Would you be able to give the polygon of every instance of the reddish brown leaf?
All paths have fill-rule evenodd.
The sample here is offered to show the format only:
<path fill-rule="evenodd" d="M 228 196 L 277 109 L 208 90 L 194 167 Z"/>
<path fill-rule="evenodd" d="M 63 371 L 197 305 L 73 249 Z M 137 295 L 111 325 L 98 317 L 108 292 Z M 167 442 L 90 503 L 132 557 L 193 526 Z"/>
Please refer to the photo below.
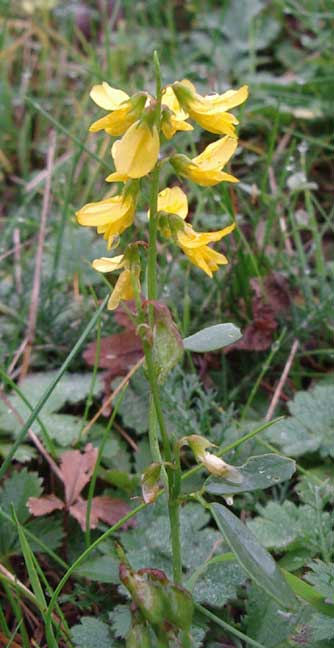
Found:
<path fill-rule="evenodd" d="M 103 521 L 111 526 L 115 523 L 130 511 L 130 507 L 123 501 L 119 499 L 115 499 L 108 496 L 97 496 L 92 499 L 90 515 L 90 529 L 96 528 L 99 520 Z M 70 513 L 78 522 L 84 531 L 86 528 L 86 524 L 87 502 L 80 497 L 75 503 L 71 505 L 69 509 Z M 124 529 L 134 525 L 134 520 L 129 520 L 123 527 Z"/>
<path fill-rule="evenodd" d="M 32 515 L 37 516 L 42 516 L 50 513 L 56 510 L 60 510 L 64 508 L 64 503 L 57 497 L 53 494 L 49 494 L 51 495 L 46 495 L 39 498 L 33 497 L 29 497 L 27 504 L 29 510 Z"/>
<path fill-rule="evenodd" d="M 83 454 L 78 450 L 73 450 L 63 453 L 61 460 L 61 471 L 63 476 L 65 492 L 65 498 L 67 506 L 71 506 L 78 498 L 85 485 L 89 482 L 92 475 L 97 458 L 98 453 L 98 449 L 93 447 L 92 444 L 87 444 Z"/>
<path fill-rule="evenodd" d="M 101 339 L 100 353 L 98 363 L 99 367 L 111 370 L 115 375 L 121 375 L 120 372 L 127 372 L 130 366 L 136 363 L 143 353 L 140 338 L 136 335 L 134 331 L 125 331 Z M 87 347 L 83 356 L 88 365 L 94 366 L 96 359 L 96 342 L 92 342 Z"/>
<path fill-rule="evenodd" d="M 92 509 L 97 517 L 111 526 L 117 522 L 130 511 L 129 505 L 121 499 L 113 498 L 106 496 L 98 496 L 93 498 L 92 503 Z M 122 528 L 127 528 L 134 525 L 135 523 L 133 519 L 124 524 Z"/>
<path fill-rule="evenodd" d="M 74 503 L 70 506 L 69 511 L 72 516 L 77 520 L 81 527 L 84 532 L 86 528 L 87 501 L 80 498 Z M 93 504 L 94 500 L 93 497 L 92 504 L 90 515 L 90 528 L 92 529 L 96 528 L 99 519 L 94 510 Z"/>
<path fill-rule="evenodd" d="M 291 299 L 288 282 L 282 274 L 278 273 L 273 273 L 264 278 L 263 282 L 266 302 L 271 308 L 274 315 L 281 313 L 285 313 L 290 307 Z M 252 278 L 250 282 L 256 296 L 262 303 L 264 300 L 261 291 L 260 281 L 256 278 Z"/>

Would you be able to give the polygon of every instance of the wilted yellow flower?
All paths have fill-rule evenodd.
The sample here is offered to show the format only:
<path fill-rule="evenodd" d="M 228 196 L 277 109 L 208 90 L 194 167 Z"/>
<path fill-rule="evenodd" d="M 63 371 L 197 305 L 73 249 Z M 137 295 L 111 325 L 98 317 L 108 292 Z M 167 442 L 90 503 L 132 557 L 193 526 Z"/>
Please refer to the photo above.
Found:
<path fill-rule="evenodd" d="M 91 125 L 89 131 L 96 132 L 103 129 L 109 134 L 115 136 L 122 135 L 141 116 L 148 98 L 146 93 L 138 93 L 131 97 L 121 90 L 113 88 L 107 83 L 103 82 L 104 83 L 93 86 L 90 96 L 97 105 L 106 110 L 112 111 L 107 115 L 96 121 Z"/>
<path fill-rule="evenodd" d="M 188 257 L 192 263 L 201 269 L 212 278 L 213 272 L 217 271 L 220 265 L 227 264 L 228 260 L 224 255 L 214 250 L 208 246 L 209 243 L 219 241 L 235 229 L 235 223 L 220 230 L 212 232 L 204 232 L 200 233 L 196 232 L 190 224 L 184 222 L 188 212 L 188 206 L 187 197 L 180 187 L 165 188 L 158 196 L 158 212 L 161 214 L 165 213 L 171 215 L 168 219 L 160 218 L 159 227 L 164 236 L 168 238 L 172 237 L 174 241 Z"/>
<path fill-rule="evenodd" d="M 103 234 L 109 248 L 111 247 L 115 238 L 123 233 L 127 228 L 131 226 L 134 220 L 137 194 L 137 188 L 133 187 L 122 194 L 97 202 L 85 204 L 76 214 L 78 222 L 83 226 L 96 227 L 99 234 Z"/>
<path fill-rule="evenodd" d="M 234 125 L 238 124 L 236 117 L 226 111 L 239 105 L 247 99 L 248 95 L 248 88 L 246 85 L 235 91 L 230 90 L 220 95 L 216 94 L 208 95 L 204 97 L 197 93 L 194 85 L 186 79 L 181 82 L 177 82 L 173 84 L 173 90 L 182 108 L 189 114 L 190 118 L 195 120 L 201 127 L 213 133 L 230 135 L 231 137 L 235 137 L 235 130 Z"/>
<path fill-rule="evenodd" d="M 163 91 L 162 102 L 162 109 L 161 128 L 166 139 L 171 139 L 177 131 L 189 131 L 193 130 L 193 126 L 186 121 L 188 115 L 181 107 L 171 86 L 167 86 Z"/>
<path fill-rule="evenodd" d="M 242 476 L 237 468 L 225 462 L 220 458 L 207 451 L 207 448 L 216 446 L 204 437 L 195 434 L 181 438 L 179 442 L 179 446 L 188 445 L 194 453 L 195 458 L 198 463 L 202 463 L 211 474 L 217 477 L 223 477 L 234 483 L 240 483 L 242 480 Z"/>
<path fill-rule="evenodd" d="M 119 302 L 134 299 L 133 280 L 138 283 L 138 290 L 139 288 L 139 270 L 131 269 L 125 255 L 119 255 L 111 258 L 104 257 L 94 260 L 92 264 L 93 268 L 98 271 L 104 273 L 109 273 L 121 269 L 123 270 L 118 278 L 113 291 L 109 299 L 107 306 L 108 310 L 114 310 L 119 306 Z"/>
<path fill-rule="evenodd" d="M 171 157 L 170 161 L 177 173 L 181 176 L 188 178 L 202 186 L 212 186 L 222 181 L 233 182 L 238 182 L 238 179 L 232 175 L 222 171 L 222 169 L 232 156 L 237 147 L 237 139 L 226 136 L 219 139 L 206 147 L 202 153 L 192 159 L 182 154 L 178 154 Z"/>
<path fill-rule="evenodd" d="M 126 132 L 121 139 L 116 141 L 112 147 L 112 153 L 118 177 L 139 178 L 145 176 L 152 170 L 156 163 L 158 158 L 160 147 L 160 143 L 158 131 L 155 123 L 151 126 L 145 121 L 136 121 Z"/>

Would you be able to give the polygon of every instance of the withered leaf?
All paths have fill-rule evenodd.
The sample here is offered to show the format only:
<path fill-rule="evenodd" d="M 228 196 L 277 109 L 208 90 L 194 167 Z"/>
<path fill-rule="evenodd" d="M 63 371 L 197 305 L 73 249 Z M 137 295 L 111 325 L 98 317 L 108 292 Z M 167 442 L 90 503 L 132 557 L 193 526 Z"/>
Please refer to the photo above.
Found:
<path fill-rule="evenodd" d="M 70 506 L 69 511 L 71 515 L 75 518 L 80 525 L 83 531 L 85 531 L 86 527 L 87 502 L 80 497 L 75 503 Z M 93 497 L 92 502 L 90 514 L 89 525 L 91 529 L 96 528 L 99 519 L 94 510 L 93 504 L 94 500 Z"/>
<path fill-rule="evenodd" d="M 271 345 L 273 341 L 273 334 L 278 325 L 273 315 L 273 310 L 269 305 L 261 303 L 256 297 L 253 301 L 253 310 L 254 320 L 243 330 L 243 338 L 236 343 L 227 348 L 227 352 L 234 349 L 249 351 L 262 351 L 268 349 Z"/>
<path fill-rule="evenodd" d="M 92 503 L 92 507 L 95 513 L 98 517 L 100 519 L 111 526 L 117 522 L 131 510 L 127 503 L 120 499 L 107 496 L 98 496 L 93 498 Z M 134 519 L 131 519 L 124 524 L 122 528 L 128 528 L 135 525 Z"/>
<path fill-rule="evenodd" d="M 115 523 L 130 511 L 130 507 L 122 500 L 105 496 L 97 496 L 92 499 L 90 515 L 90 529 L 96 528 L 99 520 L 101 520 L 111 526 Z M 84 531 L 86 527 L 87 501 L 80 498 L 69 508 L 70 513 L 78 522 Z M 134 525 L 134 521 L 132 519 L 123 526 L 124 529 Z"/>
<path fill-rule="evenodd" d="M 98 449 L 93 447 L 92 444 L 87 444 L 83 453 L 78 450 L 73 450 L 63 453 L 61 460 L 61 472 L 63 477 L 65 492 L 65 499 L 68 507 L 72 505 L 78 498 L 85 485 L 89 482 L 92 475 L 97 458 L 98 453 Z"/>
<path fill-rule="evenodd" d="M 287 279 L 282 274 L 275 272 L 263 278 L 263 283 L 265 294 L 266 303 L 271 307 L 274 315 L 284 313 L 289 309 L 291 302 L 291 297 Z M 250 282 L 256 298 L 258 298 L 262 301 L 264 301 L 261 292 L 261 287 L 258 278 L 252 278 Z"/>
<path fill-rule="evenodd" d="M 50 513 L 56 510 L 61 510 L 64 508 L 64 504 L 62 500 L 61 500 L 53 494 L 49 494 L 51 495 L 46 495 L 39 498 L 33 497 L 29 497 L 27 504 L 29 510 L 32 515 L 37 516 L 42 516 Z"/>

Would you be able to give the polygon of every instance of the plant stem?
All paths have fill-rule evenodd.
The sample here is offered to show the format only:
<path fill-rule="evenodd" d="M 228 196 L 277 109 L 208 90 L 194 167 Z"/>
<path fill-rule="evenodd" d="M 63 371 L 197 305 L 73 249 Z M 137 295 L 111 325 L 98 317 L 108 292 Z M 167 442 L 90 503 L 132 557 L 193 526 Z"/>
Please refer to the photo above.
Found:
<path fill-rule="evenodd" d="M 150 199 L 149 242 L 147 272 L 147 285 L 149 302 L 156 300 L 158 295 L 157 284 L 157 242 L 159 175 L 159 161 L 152 172 Z M 167 470 L 169 497 L 168 507 L 170 523 L 172 550 L 173 574 L 175 583 L 180 583 L 182 578 L 182 567 L 180 537 L 179 506 L 178 500 L 179 492 L 180 475 L 175 478 L 174 470 L 168 466 Z M 150 423 L 155 424 L 154 417 L 156 417 L 160 431 L 162 443 L 164 461 L 171 463 L 173 458 L 162 408 L 159 388 L 154 364 L 151 344 L 143 336 L 143 344 L 154 412 L 150 413 Z M 161 106 L 161 83 L 160 66 L 157 52 L 154 52 L 154 60 L 156 79 L 156 123 L 160 126 Z M 156 438 L 154 434 L 154 426 L 150 430 L 150 442 L 152 457 L 155 461 L 158 455 L 156 444 Z M 153 329 L 154 319 L 154 305 L 149 304 L 149 324 Z M 181 466 L 175 467 L 179 471 Z"/>
<path fill-rule="evenodd" d="M 168 506 L 170 524 L 172 549 L 173 565 L 173 578 L 175 583 L 182 583 L 182 559 L 181 554 L 180 531 L 179 506 L 178 499 L 174 496 L 173 491 L 170 491 Z"/>
<path fill-rule="evenodd" d="M 147 282 L 148 296 L 149 300 L 157 300 L 157 207 L 159 187 L 159 163 L 157 163 L 152 173 L 150 200 L 149 238 L 148 260 L 147 273 Z M 150 320 L 153 320 L 153 308 L 150 304 Z"/>

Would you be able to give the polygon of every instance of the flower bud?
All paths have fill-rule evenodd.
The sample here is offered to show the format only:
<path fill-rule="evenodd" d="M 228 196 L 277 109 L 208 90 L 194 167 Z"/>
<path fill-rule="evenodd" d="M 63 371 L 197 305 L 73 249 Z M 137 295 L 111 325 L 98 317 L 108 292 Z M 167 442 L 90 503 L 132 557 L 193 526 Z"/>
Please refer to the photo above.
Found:
<path fill-rule="evenodd" d="M 242 477 L 237 468 L 226 463 L 219 457 L 205 450 L 210 447 L 214 447 L 214 444 L 207 440 L 206 438 L 199 435 L 190 435 L 180 439 L 179 443 L 180 447 L 183 445 L 188 445 L 193 451 L 196 461 L 203 464 L 210 473 L 217 477 L 223 477 L 228 480 L 229 479 L 235 483 L 239 483 L 242 481 Z"/>
<path fill-rule="evenodd" d="M 120 574 L 120 579 L 130 593 L 134 602 L 140 610 L 143 616 L 151 625 L 162 626 L 166 617 L 166 606 L 167 602 L 165 592 L 165 586 L 168 580 L 164 573 L 159 570 L 141 570 L 135 573 L 125 564 L 121 562 L 119 570 Z"/>

